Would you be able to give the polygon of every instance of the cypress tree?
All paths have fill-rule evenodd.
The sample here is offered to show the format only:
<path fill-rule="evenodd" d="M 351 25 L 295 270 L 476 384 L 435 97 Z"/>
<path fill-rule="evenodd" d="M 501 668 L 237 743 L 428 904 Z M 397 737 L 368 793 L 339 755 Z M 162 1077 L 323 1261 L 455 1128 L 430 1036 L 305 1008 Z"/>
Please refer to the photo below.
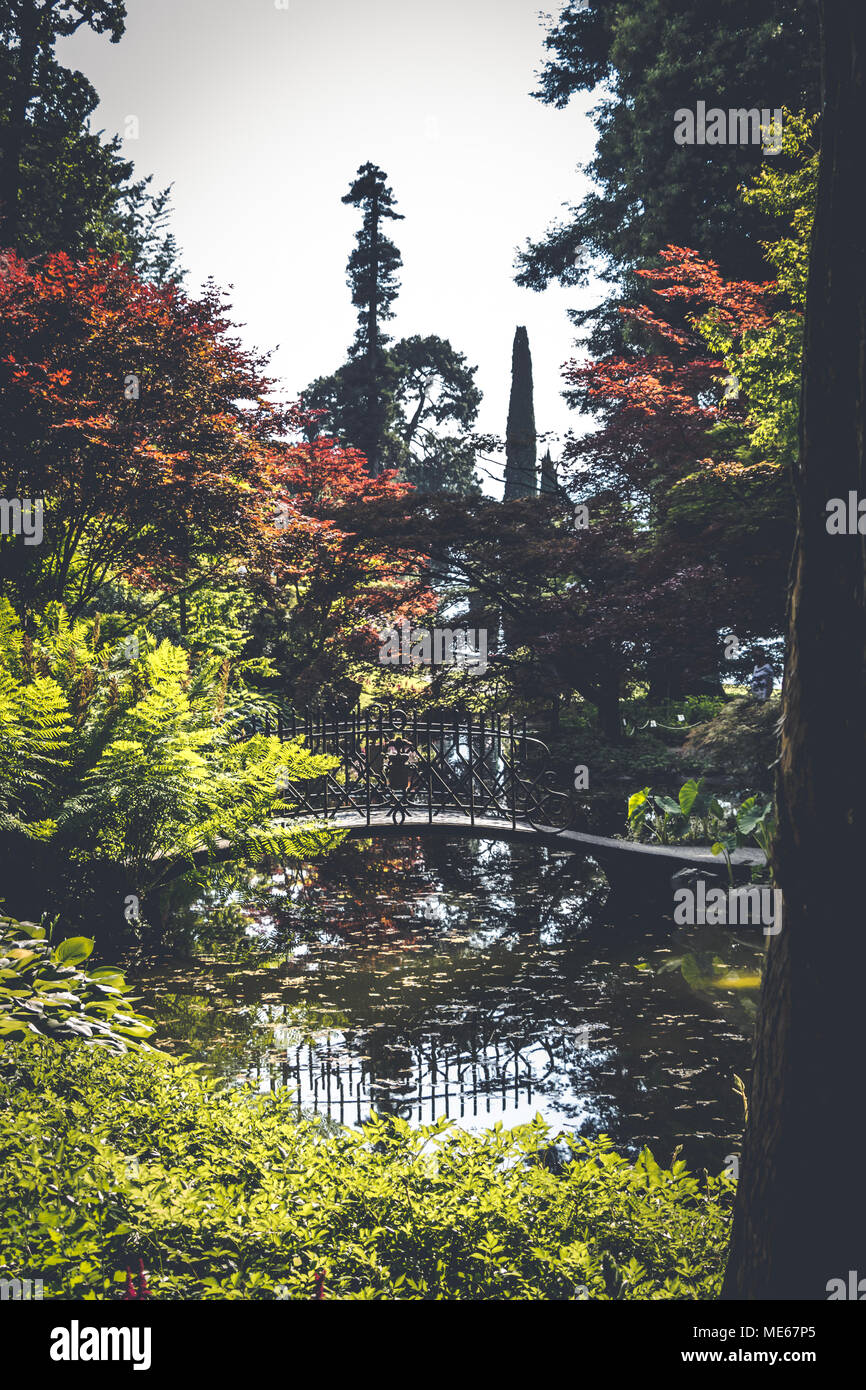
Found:
<path fill-rule="evenodd" d="M 518 327 L 515 334 L 512 359 L 512 384 L 506 438 L 505 501 L 537 494 L 536 445 L 536 431 L 533 398 L 532 363 L 526 327 Z"/>
<path fill-rule="evenodd" d="M 556 465 L 548 448 L 541 462 L 541 475 L 540 490 L 543 495 L 555 495 L 559 491 Z"/>

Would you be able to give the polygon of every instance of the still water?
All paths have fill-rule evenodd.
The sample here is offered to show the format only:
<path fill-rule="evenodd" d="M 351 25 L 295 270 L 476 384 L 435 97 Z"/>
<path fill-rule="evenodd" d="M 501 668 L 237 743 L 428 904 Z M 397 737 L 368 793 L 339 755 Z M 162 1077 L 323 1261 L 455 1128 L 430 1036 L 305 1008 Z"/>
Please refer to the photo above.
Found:
<path fill-rule="evenodd" d="M 421 1124 L 443 1115 L 472 1130 L 500 1121 L 509 1126 L 541 1114 L 554 1130 L 609 1135 L 625 1154 L 647 1145 L 667 1164 L 678 1146 L 689 1165 L 717 1171 L 741 1141 L 744 1109 L 735 1078 L 747 1079 L 762 943 L 760 935 L 715 928 L 675 928 L 657 907 L 607 911 L 607 882 L 590 861 L 548 849 L 487 842 L 410 840 L 382 843 L 353 841 L 296 877 L 260 884 L 242 913 L 232 904 L 235 944 L 206 953 L 208 916 L 201 925 L 197 956 L 138 974 L 135 984 L 159 1023 L 156 1045 L 206 1064 L 221 1076 L 262 1090 L 291 1087 L 300 1111 L 316 1111 L 342 1124 L 358 1124 L 375 1108 Z"/>

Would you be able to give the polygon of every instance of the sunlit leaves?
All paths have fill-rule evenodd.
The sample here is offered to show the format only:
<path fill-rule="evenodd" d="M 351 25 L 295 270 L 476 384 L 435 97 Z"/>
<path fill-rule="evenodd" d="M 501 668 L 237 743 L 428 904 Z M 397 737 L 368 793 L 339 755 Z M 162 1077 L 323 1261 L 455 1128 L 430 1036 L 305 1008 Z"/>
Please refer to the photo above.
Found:
<path fill-rule="evenodd" d="M 52 948 L 43 928 L 0 915 L 0 1042 L 30 1040 L 40 1034 L 55 1040 L 78 1038 L 122 1052 L 154 1034 L 154 1027 L 130 1007 L 127 987 L 121 972 L 106 968 L 90 973 L 81 968 L 94 950 L 94 941 L 85 937 L 67 938 Z"/>
<path fill-rule="evenodd" d="M 697 1299 L 717 1297 L 724 1264 L 733 1185 L 726 1177 L 694 1176 L 678 1158 L 666 1170 L 646 1151 L 634 1163 L 616 1153 L 609 1139 L 560 1138 L 563 1172 L 556 1176 L 546 1162 L 554 1136 L 541 1120 L 508 1131 L 501 1124 L 475 1135 L 445 1121 L 417 1129 L 386 1116 L 376 1116 L 361 1130 L 328 1132 L 317 1120 L 297 1120 L 295 1100 L 287 1091 L 266 1096 L 228 1091 L 185 1067 L 141 1057 L 103 1058 L 76 1046 L 43 1046 L 0 1059 L 0 1174 L 2 1249 L 17 1270 L 52 1271 L 45 1297 L 112 1297 L 114 1272 L 124 1268 L 127 1232 L 135 1229 L 155 1295 L 163 1299 L 311 1299 L 317 1270 L 325 1270 L 325 1298 L 356 1300 L 454 1300 Z M 38 1101 L 27 1086 L 39 1069 Z"/>

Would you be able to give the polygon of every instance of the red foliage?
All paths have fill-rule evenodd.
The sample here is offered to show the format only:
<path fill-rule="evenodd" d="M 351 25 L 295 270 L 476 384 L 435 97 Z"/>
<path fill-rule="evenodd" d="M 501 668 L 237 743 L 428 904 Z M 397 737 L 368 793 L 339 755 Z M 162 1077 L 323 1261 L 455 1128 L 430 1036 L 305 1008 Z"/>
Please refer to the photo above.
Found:
<path fill-rule="evenodd" d="M 243 349 L 232 335 L 221 294 L 211 284 L 194 300 L 173 285 L 158 287 L 143 281 L 124 265 L 92 256 L 80 262 L 55 253 L 36 265 L 9 253 L 0 258 L 0 382 L 5 406 L 0 430 L 1 489 L 6 496 L 45 498 L 45 541 L 38 554 L 43 598 L 66 596 L 75 607 L 112 574 L 128 575 L 143 583 L 164 584 L 189 572 L 201 555 L 252 554 L 257 542 L 261 493 L 272 437 L 297 420 L 297 412 L 280 410 L 265 399 L 270 384 L 263 374 L 264 361 Z"/>
<path fill-rule="evenodd" d="M 126 1290 L 121 1301 L 138 1301 L 153 1298 L 148 1285 L 142 1259 L 139 1257 L 139 1269 L 137 1290 L 133 1285 L 131 1272 L 127 1266 L 126 1273 Z"/>
<path fill-rule="evenodd" d="M 401 621 L 420 621 L 436 609 L 437 600 L 429 586 L 424 558 L 384 535 L 372 524 L 383 508 L 399 507 L 414 491 L 391 470 L 371 478 L 363 454 L 323 437 L 310 442 L 275 448 L 265 476 L 272 513 L 258 575 L 263 595 L 280 604 L 288 591 L 294 600 L 287 621 L 299 666 L 304 669 L 307 685 L 330 677 L 347 655 L 358 659 L 376 658 L 383 628 Z"/>
<path fill-rule="evenodd" d="M 689 248 L 669 246 L 661 251 L 664 267 L 637 271 L 654 294 L 677 312 L 662 317 L 647 305 L 621 309 L 624 318 L 639 327 L 653 350 L 581 364 L 571 361 L 564 366 L 564 376 L 589 404 L 601 409 L 604 422 L 600 430 L 570 443 L 566 454 L 575 464 L 595 470 L 604 485 L 619 477 L 645 495 L 661 482 L 668 485 L 694 471 L 711 452 L 708 431 L 723 417 L 739 409 L 723 400 L 721 383 L 725 370 L 723 362 L 707 353 L 706 345 L 695 329 L 696 321 L 710 311 L 737 335 L 771 324 L 769 301 L 774 285 L 724 281 L 715 262 L 705 261 Z"/>

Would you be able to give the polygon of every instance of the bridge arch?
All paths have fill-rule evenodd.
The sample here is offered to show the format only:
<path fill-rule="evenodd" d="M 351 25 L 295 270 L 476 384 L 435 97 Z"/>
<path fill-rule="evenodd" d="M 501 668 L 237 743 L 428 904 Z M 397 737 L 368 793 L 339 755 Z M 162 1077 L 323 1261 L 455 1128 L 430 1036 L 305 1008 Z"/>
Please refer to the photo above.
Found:
<path fill-rule="evenodd" d="M 312 753 L 333 755 L 338 765 L 328 774 L 312 781 L 284 782 L 281 790 L 297 809 L 293 820 L 315 819 L 345 830 L 354 838 L 443 835 L 540 844 L 593 858 L 611 881 L 631 881 L 638 891 L 669 884 L 671 875 L 681 868 L 718 869 L 719 863 L 708 848 L 689 846 L 656 846 L 573 830 L 575 808 L 570 790 L 563 787 L 547 746 L 511 716 L 454 712 L 421 714 L 382 704 L 344 711 L 322 709 L 277 717 L 251 718 L 253 725 L 284 738 L 302 737 Z M 759 850 L 738 850 L 731 861 L 739 877 L 764 860 Z"/>

